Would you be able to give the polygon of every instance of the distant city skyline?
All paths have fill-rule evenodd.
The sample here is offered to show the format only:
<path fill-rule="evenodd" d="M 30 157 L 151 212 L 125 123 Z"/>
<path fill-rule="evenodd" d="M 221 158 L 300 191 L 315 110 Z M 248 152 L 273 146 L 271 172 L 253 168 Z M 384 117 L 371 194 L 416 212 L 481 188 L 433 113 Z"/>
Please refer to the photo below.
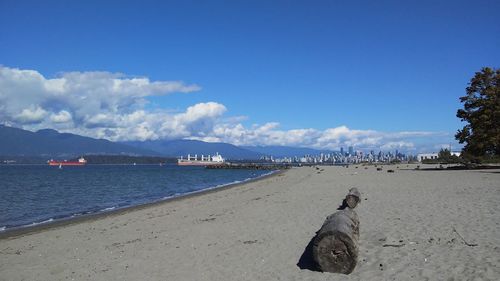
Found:
<path fill-rule="evenodd" d="M 497 18 L 500 1 L 425 1 L 411 2 L 389 1 L 380 2 L 362 1 L 341 3 L 334 1 L 141 1 L 67 1 L 0 1 L 0 123 L 29 130 L 46 128 L 114 141 L 164 139 L 191 139 L 240 145 L 277 145 L 335 150 L 354 148 L 362 150 L 402 151 L 411 153 L 434 152 L 451 145 L 455 151 L 461 147 L 453 136 L 463 125 L 455 115 L 468 82 L 481 67 L 500 67 L 500 27 Z"/>

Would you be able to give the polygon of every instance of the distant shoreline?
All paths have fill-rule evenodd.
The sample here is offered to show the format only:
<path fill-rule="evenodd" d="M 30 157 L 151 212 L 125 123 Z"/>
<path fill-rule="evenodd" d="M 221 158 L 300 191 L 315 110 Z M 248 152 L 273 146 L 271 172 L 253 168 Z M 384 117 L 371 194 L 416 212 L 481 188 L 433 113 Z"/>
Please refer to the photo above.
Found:
<path fill-rule="evenodd" d="M 177 162 L 177 158 L 173 157 L 159 156 L 141 156 L 119 155 L 93 155 L 83 154 L 82 156 L 87 160 L 87 164 L 135 164 L 149 164 L 153 165 L 172 163 L 172 164 Z M 17 164 L 47 164 L 47 161 L 52 159 L 61 161 L 66 160 L 74 160 L 80 158 L 73 156 L 60 156 L 56 157 L 52 156 L 18 156 L 0 155 L 0 165 Z"/>

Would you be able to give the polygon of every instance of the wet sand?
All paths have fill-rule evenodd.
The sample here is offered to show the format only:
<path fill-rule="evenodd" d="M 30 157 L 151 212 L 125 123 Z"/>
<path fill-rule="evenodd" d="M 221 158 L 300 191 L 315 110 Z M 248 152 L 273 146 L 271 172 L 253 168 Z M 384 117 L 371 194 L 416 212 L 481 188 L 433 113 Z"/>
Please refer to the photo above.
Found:
<path fill-rule="evenodd" d="M 345 280 L 499 280 L 500 273 L 500 170 L 452 171 L 416 171 L 411 165 L 385 166 L 380 172 L 373 166 L 355 166 L 345 167 L 295 168 L 275 176 L 218 191 L 94 218 L 6 238 L 0 239 L 0 280 Z M 327 216 L 335 211 L 350 187 L 357 187 L 362 194 L 362 201 L 356 210 L 360 219 L 360 256 L 358 264 L 353 273 L 347 276 L 338 274 L 316 272 L 303 262 L 297 265 L 306 247 Z M 395 173 L 387 173 L 387 169 L 394 169 Z"/>

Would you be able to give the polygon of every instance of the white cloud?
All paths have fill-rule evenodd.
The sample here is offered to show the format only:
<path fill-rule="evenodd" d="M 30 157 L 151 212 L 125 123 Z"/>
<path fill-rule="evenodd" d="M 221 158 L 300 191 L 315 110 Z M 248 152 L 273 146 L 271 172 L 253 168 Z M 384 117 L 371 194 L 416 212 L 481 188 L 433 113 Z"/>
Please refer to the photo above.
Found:
<path fill-rule="evenodd" d="M 391 141 L 386 143 L 379 147 L 383 150 L 392 150 L 396 149 L 401 150 L 413 150 L 414 148 L 414 144 L 410 142 L 404 141 Z"/>
<path fill-rule="evenodd" d="M 449 149 L 450 147 L 450 143 L 446 144 L 435 144 L 433 145 L 434 151 L 440 151 L 442 149 Z"/>
<path fill-rule="evenodd" d="M 279 123 L 268 123 L 261 126 L 254 126 L 250 129 L 246 128 L 241 124 L 234 125 L 220 124 L 214 128 L 213 134 L 210 138 L 239 145 L 272 145 L 293 146 L 308 147 L 320 149 L 338 150 L 341 147 L 353 146 L 359 149 L 381 149 L 388 150 L 399 149 L 400 151 L 407 150 L 414 150 L 415 144 L 407 138 L 407 134 L 400 135 L 393 133 L 388 133 L 371 130 L 354 130 L 350 129 L 346 126 L 341 126 L 324 130 L 308 129 L 278 130 Z M 419 132 L 415 132 L 416 136 L 420 136 Z M 411 139 L 417 138 L 412 135 Z"/>
<path fill-rule="evenodd" d="M 129 78 L 121 74 L 105 72 L 72 72 L 62 73 L 58 78 L 47 78 L 33 70 L 24 70 L 0 66 L 0 101 L 3 105 L 0 109 L 0 119 L 21 126 L 26 124 L 41 123 L 47 115 L 42 114 L 42 110 L 57 116 L 62 110 L 71 115 L 76 126 L 94 126 L 116 125 L 116 121 L 124 114 L 129 114 L 135 110 L 142 109 L 147 102 L 146 98 L 152 96 L 168 95 L 175 92 L 186 93 L 197 91 L 201 89 L 198 85 L 187 85 L 179 81 L 151 81 L 147 78 Z M 60 120 L 61 116 L 53 118 Z M 111 124 L 102 123 L 107 121 Z M 104 115 L 109 117 L 104 119 Z"/>
<path fill-rule="evenodd" d="M 72 117 L 70 113 L 69 112 L 65 110 L 61 110 L 60 112 L 56 113 L 52 113 L 50 117 L 50 120 L 55 123 L 67 123 L 72 121 Z"/>
<path fill-rule="evenodd" d="M 359 149 L 415 150 L 421 140 L 431 138 L 441 138 L 439 143 L 443 143 L 443 138 L 449 138 L 449 134 L 432 132 L 383 132 L 372 130 L 357 130 L 342 126 L 320 130 L 312 128 L 300 128 L 289 130 L 281 130 L 278 122 L 272 122 L 246 127 L 241 123 L 249 117 L 243 116 L 223 117 L 227 110 L 224 105 L 216 102 L 199 103 L 189 107 L 183 112 L 173 112 L 166 109 L 147 110 L 148 97 L 166 95 L 173 93 L 187 93 L 199 91 L 200 87 L 194 84 L 190 85 L 179 81 L 152 81 L 144 77 L 128 77 L 122 74 L 105 72 L 70 72 L 62 73 L 54 78 L 47 78 L 35 70 L 24 70 L 0 66 L 0 123 L 32 130 L 51 128 L 92 137 L 114 140 L 143 140 L 188 138 L 214 142 L 226 142 L 238 145 L 273 145 L 296 146 L 335 150 L 341 147 L 353 146 Z"/>
<path fill-rule="evenodd" d="M 350 146 L 367 146 L 371 147 L 377 145 L 383 138 L 382 134 L 379 132 L 371 130 L 354 130 L 350 129 L 346 126 L 341 126 L 324 130 L 319 138 L 316 147 L 321 147 L 328 148 L 332 149 L 340 147 L 341 145 Z"/>
<path fill-rule="evenodd" d="M 47 115 L 47 111 L 46 111 L 39 106 L 31 106 L 28 108 L 22 109 L 21 113 L 18 114 L 14 116 L 14 120 L 25 124 L 30 124 L 37 123 L 44 119 Z"/>

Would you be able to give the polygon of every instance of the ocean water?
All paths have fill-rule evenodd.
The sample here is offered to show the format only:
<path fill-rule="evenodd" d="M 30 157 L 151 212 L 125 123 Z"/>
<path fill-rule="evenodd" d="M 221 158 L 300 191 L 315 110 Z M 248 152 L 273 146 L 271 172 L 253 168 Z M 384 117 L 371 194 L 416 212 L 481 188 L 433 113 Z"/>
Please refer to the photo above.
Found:
<path fill-rule="evenodd" d="M 88 165 L 81 167 L 71 167 L 67 166 L 60 169 L 56 166 L 40 165 L 0 165 L 0 231 L 74 217 L 153 202 L 245 181 L 262 176 L 270 171 L 207 169 L 200 167 L 181 167 L 174 165 Z"/>

